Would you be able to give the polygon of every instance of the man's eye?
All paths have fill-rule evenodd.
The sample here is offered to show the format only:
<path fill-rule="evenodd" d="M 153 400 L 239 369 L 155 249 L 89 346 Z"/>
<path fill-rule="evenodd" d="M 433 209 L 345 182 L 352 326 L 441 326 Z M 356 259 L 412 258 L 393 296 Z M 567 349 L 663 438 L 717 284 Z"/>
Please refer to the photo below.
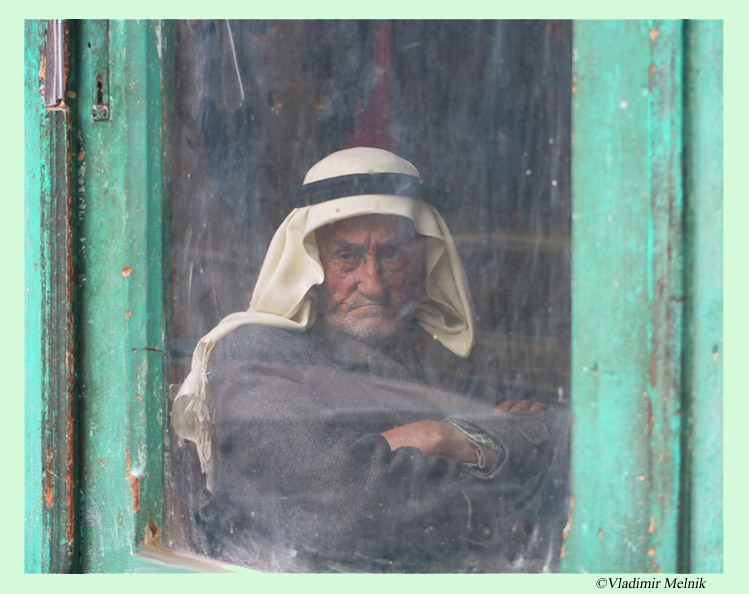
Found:
<path fill-rule="evenodd" d="M 352 260 L 354 257 L 355 256 L 351 253 L 346 252 L 339 254 L 339 256 L 342 260 Z"/>

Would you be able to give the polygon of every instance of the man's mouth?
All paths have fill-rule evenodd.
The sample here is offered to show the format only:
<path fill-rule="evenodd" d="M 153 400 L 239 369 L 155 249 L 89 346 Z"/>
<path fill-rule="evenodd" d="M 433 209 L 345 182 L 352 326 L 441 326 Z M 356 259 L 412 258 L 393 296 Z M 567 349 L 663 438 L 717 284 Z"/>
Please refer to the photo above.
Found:
<path fill-rule="evenodd" d="M 349 308 L 349 312 L 355 311 L 358 315 L 362 315 L 368 317 L 384 317 L 392 315 L 392 309 L 390 306 L 382 304 L 361 304 Z"/>

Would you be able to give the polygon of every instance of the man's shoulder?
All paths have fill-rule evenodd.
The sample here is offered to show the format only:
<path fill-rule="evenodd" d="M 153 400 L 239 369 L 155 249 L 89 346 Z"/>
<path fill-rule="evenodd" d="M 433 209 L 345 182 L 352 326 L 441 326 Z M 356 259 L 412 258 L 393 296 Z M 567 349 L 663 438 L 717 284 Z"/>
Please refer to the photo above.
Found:
<path fill-rule="evenodd" d="M 271 326 L 256 324 L 247 324 L 237 328 L 220 340 L 215 346 L 211 355 L 211 360 L 214 365 L 224 360 L 245 359 L 261 359 L 284 360 L 297 362 L 301 359 L 314 356 L 316 349 L 313 340 L 307 331 L 293 331 Z"/>

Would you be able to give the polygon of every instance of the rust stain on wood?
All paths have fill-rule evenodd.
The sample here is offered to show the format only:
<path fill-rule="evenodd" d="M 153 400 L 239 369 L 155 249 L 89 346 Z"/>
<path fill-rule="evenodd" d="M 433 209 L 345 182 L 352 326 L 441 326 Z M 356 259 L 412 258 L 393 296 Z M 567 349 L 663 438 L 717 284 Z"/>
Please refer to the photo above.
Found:
<path fill-rule="evenodd" d="M 159 526 L 154 523 L 150 516 L 148 517 L 146 528 L 146 532 L 143 541 L 144 544 L 151 545 L 159 545 L 160 533 Z"/>
<path fill-rule="evenodd" d="M 562 532 L 562 542 L 560 550 L 560 559 L 565 557 L 565 542 L 572 528 L 573 522 L 573 513 L 575 504 L 575 500 L 574 495 L 570 494 L 569 505 L 569 513 L 567 522 Z"/>
<path fill-rule="evenodd" d="M 122 271 L 122 276 L 126 278 L 130 276 L 131 272 L 131 268 L 129 266 L 125 266 Z"/>
<path fill-rule="evenodd" d="M 66 430 L 67 451 L 66 462 L 66 491 L 67 511 L 66 538 L 68 543 L 72 543 L 74 539 L 76 518 L 75 511 L 76 507 L 75 502 L 75 471 L 74 456 L 75 448 L 74 437 L 75 433 L 74 428 L 74 396 L 72 390 L 72 378 L 69 384 L 68 401 L 68 412 Z M 71 375 L 73 375 L 72 363 L 69 367 Z M 72 361 L 72 353 L 69 359 Z"/>
<path fill-rule="evenodd" d="M 648 434 L 648 438 L 651 438 L 654 424 L 654 418 L 651 399 L 650 401 L 649 397 L 646 401 L 647 412 Z"/>
<path fill-rule="evenodd" d="M 648 526 L 647 530 L 647 534 L 653 534 L 655 529 L 655 522 L 654 517 L 651 516 Z"/>
<path fill-rule="evenodd" d="M 48 508 L 51 508 L 54 502 L 54 490 L 52 482 L 53 476 L 52 468 L 53 454 L 51 448 L 47 453 L 47 463 L 45 475 L 45 500 Z"/>
<path fill-rule="evenodd" d="M 133 504 L 134 512 L 138 510 L 140 506 L 139 479 L 131 473 L 131 461 L 130 452 L 127 448 L 126 455 L 126 469 L 128 477 L 130 481 L 133 499 Z"/>
<path fill-rule="evenodd" d="M 68 327 L 66 350 L 66 358 L 67 376 L 66 381 L 67 413 L 65 432 L 66 454 L 66 501 L 67 505 L 66 530 L 67 543 L 72 546 L 76 529 L 76 497 L 75 454 L 77 447 L 75 436 L 76 401 L 74 388 L 76 383 L 75 352 L 75 316 L 73 306 L 75 295 L 75 271 L 74 242 L 72 228 L 74 213 L 73 193 L 73 144 L 72 132 L 73 128 L 72 113 L 66 106 L 67 139 L 66 164 L 66 220 L 67 258 L 66 295 Z M 65 71 L 66 87 L 69 67 L 69 46 L 67 33 L 65 39 L 66 66 Z"/>
<path fill-rule="evenodd" d="M 651 387 L 655 388 L 657 381 L 657 368 L 658 346 L 657 342 L 655 337 L 653 337 L 652 346 L 652 350 L 651 354 L 649 375 Z"/>
<path fill-rule="evenodd" d="M 656 79 L 657 67 L 652 62 L 649 67 L 649 91 L 653 91 L 656 85 Z"/>
<path fill-rule="evenodd" d="M 654 548 L 652 547 L 653 546 L 649 547 L 648 552 L 650 563 L 651 569 L 653 572 L 657 572 L 657 568 L 655 560 L 655 556 L 656 552 Z"/>
<path fill-rule="evenodd" d="M 39 92 L 40 96 L 44 97 L 44 89 L 46 82 L 46 52 L 43 47 L 41 52 L 40 61 L 40 66 L 38 74 L 38 77 L 40 85 Z"/>

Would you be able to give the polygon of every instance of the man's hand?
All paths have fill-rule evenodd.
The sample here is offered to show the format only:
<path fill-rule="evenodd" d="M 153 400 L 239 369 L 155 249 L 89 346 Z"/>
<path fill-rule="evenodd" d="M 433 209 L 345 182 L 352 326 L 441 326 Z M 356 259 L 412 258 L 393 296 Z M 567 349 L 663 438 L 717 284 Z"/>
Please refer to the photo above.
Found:
<path fill-rule="evenodd" d="M 527 411 L 525 410 L 534 411 L 545 410 L 546 406 L 539 402 L 534 402 L 528 399 L 525 399 L 518 402 L 511 400 L 506 400 L 500 403 L 494 410 L 494 412 L 510 412 Z"/>
<path fill-rule="evenodd" d="M 438 421 L 429 420 L 415 422 L 400 426 L 381 433 L 388 442 L 391 451 L 407 446 L 419 448 L 424 455 L 437 454 L 447 456 L 466 463 L 474 464 L 478 462 L 477 449 L 458 428 L 449 423 Z M 505 400 L 495 407 L 494 412 L 540 411 L 546 408 L 542 403 L 526 399 L 518 402 L 511 400 Z"/>
<path fill-rule="evenodd" d="M 391 451 L 404 446 L 416 447 L 421 450 L 424 455 L 436 454 L 451 457 L 465 463 L 474 464 L 478 463 L 478 455 L 476 451 L 476 446 L 472 445 L 461 431 L 449 423 L 430 420 L 428 421 L 419 421 L 396 427 L 382 433 L 390 446 Z"/>

